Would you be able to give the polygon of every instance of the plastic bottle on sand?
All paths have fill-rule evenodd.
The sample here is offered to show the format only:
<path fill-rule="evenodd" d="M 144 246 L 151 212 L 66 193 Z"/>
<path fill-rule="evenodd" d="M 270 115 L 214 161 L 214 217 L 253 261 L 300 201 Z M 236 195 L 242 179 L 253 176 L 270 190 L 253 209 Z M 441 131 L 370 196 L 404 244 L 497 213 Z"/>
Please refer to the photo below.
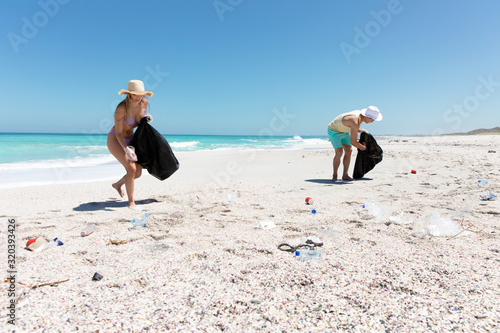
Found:
<path fill-rule="evenodd" d="M 321 250 L 319 249 L 311 249 L 303 248 L 298 250 L 294 253 L 297 259 L 302 261 L 314 259 L 317 260 L 321 259 Z"/>
<path fill-rule="evenodd" d="M 96 228 L 96 225 L 94 224 L 92 224 L 86 227 L 86 228 L 82 230 L 81 235 L 83 237 L 87 236 L 94 232 Z"/>
<path fill-rule="evenodd" d="M 488 185 L 489 182 L 486 180 L 478 180 L 478 183 L 481 185 Z"/>

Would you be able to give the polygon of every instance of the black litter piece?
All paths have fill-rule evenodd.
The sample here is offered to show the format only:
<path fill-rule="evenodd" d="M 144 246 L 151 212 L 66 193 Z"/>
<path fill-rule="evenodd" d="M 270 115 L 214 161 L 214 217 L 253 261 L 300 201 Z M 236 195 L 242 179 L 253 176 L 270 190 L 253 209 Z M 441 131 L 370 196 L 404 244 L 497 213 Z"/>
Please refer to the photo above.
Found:
<path fill-rule="evenodd" d="M 93 281 L 99 281 L 104 278 L 103 277 L 103 276 L 96 272 L 92 278 Z"/>

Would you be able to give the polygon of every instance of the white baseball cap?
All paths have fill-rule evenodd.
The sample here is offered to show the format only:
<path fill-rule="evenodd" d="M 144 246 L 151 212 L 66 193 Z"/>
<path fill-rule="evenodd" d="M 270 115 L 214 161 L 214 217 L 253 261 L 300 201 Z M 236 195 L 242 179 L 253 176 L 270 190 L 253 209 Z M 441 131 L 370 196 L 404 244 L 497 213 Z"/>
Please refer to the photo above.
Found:
<path fill-rule="evenodd" d="M 383 117 L 379 110 L 376 106 L 370 106 L 366 108 L 361 110 L 361 114 L 367 117 L 374 119 L 376 121 L 378 121 L 382 120 Z"/>

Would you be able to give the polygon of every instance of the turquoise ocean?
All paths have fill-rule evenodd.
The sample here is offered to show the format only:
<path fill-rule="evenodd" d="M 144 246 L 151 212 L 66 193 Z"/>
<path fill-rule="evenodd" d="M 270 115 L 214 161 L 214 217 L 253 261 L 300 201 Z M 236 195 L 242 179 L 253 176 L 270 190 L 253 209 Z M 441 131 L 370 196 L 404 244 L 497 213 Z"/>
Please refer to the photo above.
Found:
<path fill-rule="evenodd" d="M 18 133 L 0 133 L 0 188 L 7 188 L 60 183 L 84 182 L 117 179 L 122 176 L 124 169 L 109 152 L 106 144 L 107 134 L 40 134 Z M 206 135 L 166 135 L 165 137 L 171 146 L 174 153 L 217 150 L 265 150 L 288 149 L 303 149 L 307 147 L 324 145 L 329 143 L 327 137 L 315 136 L 228 136 Z"/>

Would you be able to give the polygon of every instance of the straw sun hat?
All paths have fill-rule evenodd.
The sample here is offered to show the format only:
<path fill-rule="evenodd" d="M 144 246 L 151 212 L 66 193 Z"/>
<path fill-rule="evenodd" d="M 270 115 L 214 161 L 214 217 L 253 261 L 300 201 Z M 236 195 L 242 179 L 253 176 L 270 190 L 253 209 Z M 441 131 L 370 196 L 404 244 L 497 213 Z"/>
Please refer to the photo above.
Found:
<path fill-rule="evenodd" d="M 148 91 L 145 91 L 144 84 L 141 80 L 130 80 L 127 86 L 127 90 L 123 90 L 123 89 L 119 92 L 118 93 L 119 95 L 126 94 L 143 95 L 141 96 L 147 95 L 152 97 L 153 93 Z"/>

